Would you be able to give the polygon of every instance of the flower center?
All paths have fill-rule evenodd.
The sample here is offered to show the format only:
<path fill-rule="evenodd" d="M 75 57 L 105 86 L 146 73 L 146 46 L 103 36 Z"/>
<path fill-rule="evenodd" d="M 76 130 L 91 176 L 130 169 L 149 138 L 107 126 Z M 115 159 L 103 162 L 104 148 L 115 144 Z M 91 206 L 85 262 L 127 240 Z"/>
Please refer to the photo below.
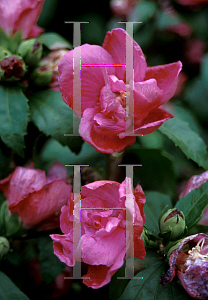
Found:
<path fill-rule="evenodd" d="M 124 109 L 126 105 L 126 92 L 120 91 L 122 92 L 118 92 L 114 93 L 116 95 L 115 99 L 119 101 Z"/>
<path fill-rule="evenodd" d="M 199 258 L 203 261 L 207 261 L 208 263 L 208 254 L 203 254 L 199 253 L 202 251 L 204 244 L 205 240 L 203 237 L 197 244 L 197 245 L 190 250 L 188 251 L 189 257 L 189 259 L 195 260 L 195 259 Z"/>

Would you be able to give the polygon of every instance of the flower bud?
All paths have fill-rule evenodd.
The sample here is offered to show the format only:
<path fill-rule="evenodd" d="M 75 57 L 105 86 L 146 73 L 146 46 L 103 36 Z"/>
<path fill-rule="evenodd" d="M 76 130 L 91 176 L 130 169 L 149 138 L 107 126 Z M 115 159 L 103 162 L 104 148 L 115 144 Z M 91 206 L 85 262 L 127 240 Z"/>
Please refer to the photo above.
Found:
<path fill-rule="evenodd" d="M 10 246 L 9 242 L 5 237 L 1 236 L 0 237 L 0 257 L 1 257 L 9 252 L 10 248 Z"/>
<path fill-rule="evenodd" d="M 30 78 L 35 85 L 41 86 L 45 86 L 49 85 L 52 79 L 53 73 L 53 71 L 47 71 L 44 65 L 40 67 L 35 69 L 32 73 L 30 77 Z"/>
<path fill-rule="evenodd" d="M 184 214 L 177 209 L 173 208 L 175 209 L 170 209 L 163 215 L 159 221 L 160 232 L 160 236 L 166 239 L 178 239 L 182 236 L 184 232 L 186 227 L 185 224 L 185 218 Z"/>
<path fill-rule="evenodd" d="M 41 58 L 43 50 L 42 44 L 41 44 L 35 39 L 28 39 L 30 40 L 23 41 L 20 45 L 17 52 L 24 60 L 26 64 L 33 67 L 37 66 Z"/>
<path fill-rule="evenodd" d="M 11 55 L 1 60 L 0 65 L 0 80 L 3 81 L 15 81 L 19 80 L 24 76 L 26 69 L 26 67 L 21 57 L 15 55 Z"/>
<path fill-rule="evenodd" d="M 167 284 L 172 281 L 176 273 L 182 285 L 188 294 L 192 297 L 196 299 L 208 299 L 208 278 L 207 274 L 208 266 L 208 236 L 203 233 L 198 233 L 200 234 L 193 235 L 181 240 L 180 242 L 169 250 L 170 255 L 169 258 L 169 263 L 170 267 L 166 274 L 162 275 L 159 282 L 163 285 Z"/>
<path fill-rule="evenodd" d="M 18 216 L 17 213 L 11 213 L 9 210 L 7 201 L 4 201 L 1 206 L 0 211 L 0 223 L 1 229 L 5 236 L 8 237 L 9 237 L 17 233 L 22 227 L 22 222 Z"/>

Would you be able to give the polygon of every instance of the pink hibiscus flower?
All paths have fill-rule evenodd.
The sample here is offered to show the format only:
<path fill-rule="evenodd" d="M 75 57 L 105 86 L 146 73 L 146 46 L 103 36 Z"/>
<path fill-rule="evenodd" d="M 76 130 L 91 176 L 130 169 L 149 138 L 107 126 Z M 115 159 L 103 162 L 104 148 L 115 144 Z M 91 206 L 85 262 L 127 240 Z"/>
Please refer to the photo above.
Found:
<path fill-rule="evenodd" d="M 131 187 L 131 182 L 130 177 L 120 184 L 113 181 L 96 181 L 81 187 L 81 214 L 80 218 L 81 224 L 81 237 L 77 246 L 73 258 L 73 193 L 68 202 L 61 210 L 60 225 L 63 235 L 56 234 L 50 235 L 54 243 L 54 252 L 60 260 L 70 266 L 74 266 L 76 260 L 80 260 L 75 254 L 81 247 L 81 261 L 89 265 L 87 273 L 83 276 L 90 277 L 89 279 L 83 279 L 84 284 L 95 289 L 99 288 L 110 282 L 112 275 L 124 264 L 125 250 L 125 235 L 126 237 L 126 251 L 128 256 L 130 245 L 130 236 L 126 230 L 126 211 L 121 207 L 125 208 L 126 193 L 126 181 L 127 181 L 128 194 L 131 194 L 131 198 L 134 202 L 134 237 L 131 238 L 134 240 L 134 256 L 141 259 L 145 257 L 145 250 L 141 236 L 146 218 L 143 212 L 143 206 L 145 202 L 145 196 L 140 185 L 137 185 L 134 191 L 134 196 Z M 112 209 L 106 210 L 93 208 L 100 208 L 111 207 L 115 208 L 117 207 L 122 209 Z"/>
<path fill-rule="evenodd" d="M 8 35 L 10 35 L 10 30 L 12 31 L 13 35 L 20 30 L 22 30 L 22 38 L 30 38 L 38 36 L 44 30 L 35 25 L 41 12 L 44 1 L 45 0 L 0 0 L 0 25 L 6 33 Z"/>
<path fill-rule="evenodd" d="M 37 169 L 26 167 L 16 167 L 13 173 L 6 178 L 0 181 L 0 189 L 8 200 L 9 209 L 13 214 L 15 211 L 23 222 L 23 228 L 29 228 L 35 226 L 40 226 L 41 230 L 47 230 L 59 227 L 59 216 L 61 212 L 61 207 L 66 204 L 70 193 L 72 192 L 72 185 L 66 183 L 67 170 L 61 163 L 55 163 L 50 167 L 47 178 L 44 171 Z"/>
<path fill-rule="evenodd" d="M 95 147 L 97 151 L 111 154 L 115 152 L 120 152 L 135 142 L 137 136 L 132 136 L 132 134 L 146 135 L 151 133 L 161 126 L 164 122 L 173 116 L 162 107 L 174 94 L 177 87 L 178 75 L 181 69 L 182 65 L 180 61 L 174 63 L 152 67 L 147 67 L 146 61 L 143 53 L 139 45 L 121 28 L 117 28 L 107 33 L 102 47 L 95 45 L 91 45 L 85 44 L 81 46 L 81 61 L 82 65 L 95 65 L 98 67 L 81 67 L 81 112 L 74 110 L 74 111 L 81 119 L 79 132 L 83 139 Z M 73 86 L 73 51 L 79 51 L 78 47 L 65 54 L 62 60 L 59 64 L 59 83 L 62 94 L 63 100 L 73 109 L 73 88 L 76 90 L 76 81 Z M 133 42 L 134 72 L 134 82 L 129 78 L 126 79 L 126 70 L 125 66 L 126 54 L 126 37 L 129 43 Z M 134 113 L 132 116 L 126 109 L 126 99 L 132 91 L 134 95 Z M 104 67 L 102 65 L 109 65 Z"/>

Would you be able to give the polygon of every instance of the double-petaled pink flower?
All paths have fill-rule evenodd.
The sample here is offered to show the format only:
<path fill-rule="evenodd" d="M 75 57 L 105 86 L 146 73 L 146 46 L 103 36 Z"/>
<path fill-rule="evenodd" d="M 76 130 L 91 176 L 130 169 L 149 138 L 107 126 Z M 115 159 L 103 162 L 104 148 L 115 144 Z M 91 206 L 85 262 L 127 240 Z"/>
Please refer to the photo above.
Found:
<path fill-rule="evenodd" d="M 0 25 L 3 29 L 7 35 L 10 35 L 10 30 L 14 36 L 20 29 L 22 32 L 22 38 L 29 38 L 38 36 L 44 30 L 36 25 L 36 23 L 41 12 L 43 4 L 45 0 L 0 0 Z"/>
<path fill-rule="evenodd" d="M 86 66 L 81 67 L 80 75 L 81 83 L 81 112 L 74 109 L 74 111 L 81 119 L 79 132 L 83 139 L 95 147 L 97 151 L 110 154 L 116 152 L 121 152 L 136 141 L 136 136 L 131 134 L 143 135 L 150 134 L 158 128 L 167 120 L 173 116 L 162 107 L 174 94 L 177 87 L 178 75 L 181 69 L 182 65 L 180 61 L 174 63 L 152 67 L 147 67 L 146 61 L 143 53 L 139 45 L 121 28 L 117 28 L 107 33 L 102 47 L 95 45 L 91 45 L 85 44 L 81 46 L 81 64 Z M 73 109 L 73 88 L 78 93 L 79 84 L 73 81 L 73 52 L 80 51 L 78 47 L 66 53 L 59 65 L 59 83 L 64 101 Z M 126 45 L 133 42 L 134 76 L 134 80 L 131 78 L 126 78 L 126 69 L 125 65 L 126 57 Z M 133 93 L 134 99 L 134 113 L 130 113 L 126 107 L 126 103 L 130 93 Z"/>
<path fill-rule="evenodd" d="M 83 279 L 84 284 L 95 289 L 99 288 L 110 282 L 111 276 L 123 265 L 126 249 L 127 256 L 130 251 L 130 247 L 134 247 L 134 257 L 143 259 L 146 254 L 141 236 L 146 218 L 143 212 L 143 206 L 145 202 L 145 196 L 140 185 L 137 185 L 133 193 L 131 187 L 131 182 L 130 178 L 126 178 L 126 180 L 120 184 L 113 181 L 96 181 L 81 187 L 81 211 L 80 215 L 81 229 L 81 237 L 77 237 L 79 241 L 77 245 L 73 245 L 73 238 L 74 234 L 73 225 L 73 219 L 76 227 L 76 214 L 73 202 L 73 195 L 72 193 L 67 204 L 61 209 L 60 225 L 63 235 L 56 234 L 50 235 L 54 243 L 54 252 L 60 260 L 70 266 L 74 266 L 76 260 L 80 261 L 79 254 L 81 250 L 81 261 L 89 265 L 87 273 L 84 277 L 88 277 L 91 279 Z M 130 195 L 131 200 L 134 205 L 134 209 L 127 211 L 134 221 L 134 234 L 131 235 L 130 231 L 126 230 L 126 218 L 125 203 L 127 194 Z M 73 253 L 73 246 L 76 248 Z M 134 240 L 134 245 L 130 244 Z"/>
<path fill-rule="evenodd" d="M 0 181 L 0 189 L 8 200 L 9 209 L 12 214 L 16 212 L 22 221 L 25 228 L 30 228 L 39 225 L 41 230 L 53 229 L 59 227 L 59 218 L 61 211 L 61 207 L 66 204 L 70 193 L 72 192 L 72 185 L 66 183 L 67 175 L 66 167 L 59 163 L 55 163 L 50 167 L 47 178 L 45 172 L 45 171 L 28 167 L 16 167 L 13 173 L 12 173 L 6 178 Z"/>

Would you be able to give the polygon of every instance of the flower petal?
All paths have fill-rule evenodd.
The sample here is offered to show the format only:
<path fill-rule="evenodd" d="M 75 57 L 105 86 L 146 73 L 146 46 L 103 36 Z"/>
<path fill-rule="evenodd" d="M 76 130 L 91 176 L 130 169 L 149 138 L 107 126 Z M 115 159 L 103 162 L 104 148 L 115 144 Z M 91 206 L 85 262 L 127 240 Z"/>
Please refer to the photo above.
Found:
<path fill-rule="evenodd" d="M 111 278 L 122 265 L 123 265 L 124 261 L 125 250 L 123 251 L 121 251 L 117 258 L 117 259 L 115 262 L 111 267 L 107 267 L 103 265 L 94 266 L 94 265 L 88 267 L 87 275 L 86 273 L 84 276 L 85 277 L 89 277 L 89 279 L 83 279 L 83 283 L 89 287 L 94 288 L 92 289 L 97 289 L 109 283 L 111 279 Z"/>
<path fill-rule="evenodd" d="M 38 224 L 44 220 L 50 217 L 60 215 L 61 207 L 66 204 L 67 200 L 68 200 L 69 194 L 72 190 L 72 186 L 67 184 L 64 179 L 58 179 L 42 187 L 40 190 L 30 194 L 29 193 L 27 197 L 19 199 L 18 201 L 11 203 L 9 199 L 9 208 L 12 213 L 16 212 L 22 220 L 25 227 L 32 227 Z"/>
<path fill-rule="evenodd" d="M 59 83 L 63 98 L 66 103 L 73 109 L 73 90 L 79 89 L 77 81 L 73 79 L 73 52 L 78 53 L 81 47 L 81 70 L 80 74 L 81 84 L 81 113 L 87 108 L 93 107 L 99 103 L 100 92 L 105 83 L 102 64 L 109 64 L 113 66 L 114 62 L 111 56 L 106 50 L 99 46 L 85 44 L 80 47 L 74 49 L 65 54 L 62 60 L 59 64 Z M 115 74 L 114 67 L 105 67 L 108 74 L 113 75 Z M 76 110 L 73 111 L 80 117 L 80 112 Z M 82 66 L 84 65 L 90 65 L 88 66 Z"/>
<path fill-rule="evenodd" d="M 9 175 L 10 176 L 0 182 L 0 188 L 4 193 L 5 187 L 5 183 L 7 187 L 6 192 L 9 203 L 9 205 L 15 205 L 19 203 L 23 198 L 27 197 L 29 193 L 32 193 L 41 189 L 46 183 L 46 176 L 44 171 L 36 169 L 31 169 L 23 167 L 16 167 L 13 173 Z M 8 185 L 8 180 L 9 182 L 9 188 Z"/>
<path fill-rule="evenodd" d="M 124 29 L 120 28 L 116 28 L 111 31 L 112 32 L 107 32 L 106 36 L 103 43 L 103 48 L 107 50 L 112 56 L 115 63 L 116 64 L 125 64 L 126 62 L 126 42 L 130 44 L 131 46 L 132 42 L 132 38 L 128 35 Z M 135 81 L 142 81 L 144 78 L 146 70 L 147 67 L 145 58 L 143 53 L 139 45 L 134 41 L 133 42 L 133 58 L 135 63 L 134 64 L 134 75 Z M 118 66 L 120 67 L 116 67 L 116 72 L 115 74 L 117 77 L 125 82 L 129 82 L 130 78 L 125 79 L 126 73 L 125 75 L 126 70 L 125 66 Z M 128 52 L 127 55 L 131 55 Z"/>
<path fill-rule="evenodd" d="M 96 199 L 99 198 L 102 202 L 105 208 L 106 207 L 117 207 L 119 204 L 119 191 L 118 193 L 119 187 L 119 183 L 113 181 L 109 181 L 102 180 L 93 182 L 81 187 L 81 192 L 83 197 L 87 197 Z M 85 201 L 83 201 L 83 206 L 85 203 L 85 207 L 86 205 Z"/>
<path fill-rule="evenodd" d="M 73 257 L 73 243 L 70 238 L 69 235 L 65 235 L 53 234 L 49 236 L 52 238 L 54 246 L 54 254 L 63 262 L 69 266 L 74 266 L 75 262 L 74 258 Z"/>
<path fill-rule="evenodd" d="M 81 244 L 82 258 L 85 263 L 92 265 L 105 265 L 109 268 L 116 260 L 119 252 L 120 253 L 125 247 L 125 229 L 117 227 L 113 232 L 108 235 L 101 237 L 93 236 L 86 234 L 81 237 Z"/>
<path fill-rule="evenodd" d="M 135 129 L 136 128 L 134 131 L 135 134 L 139 134 L 144 135 L 149 134 L 156 130 L 157 129 L 166 121 L 170 118 L 174 118 L 173 117 L 171 114 L 161 107 L 158 108 L 150 112 L 148 116 L 142 122 L 137 129 L 137 125 L 135 125 Z"/>
<path fill-rule="evenodd" d="M 44 0 L 9 0 L 11 1 L 4 0 L 0 0 L 0 27 L 3 28 L 7 35 L 9 35 L 11 29 L 14 34 L 21 29 L 23 38 L 29 38 L 37 36 L 43 30 L 36 26 L 35 24 L 39 16 L 43 6 Z"/>
<path fill-rule="evenodd" d="M 55 178 L 58 179 L 63 179 L 67 180 L 67 170 L 65 166 L 59 162 L 54 162 L 56 163 L 52 164 L 48 171 L 48 176 L 46 177 L 51 177 L 55 179 Z"/>
<path fill-rule="evenodd" d="M 95 123 L 94 116 L 96 114 L 100 112 L 99 108 L 90 108 L 85 110 L 80 123 L 79 132 L 83 139 L 90 144 L 95 147 L 98 152 L 112 154 L 115 152 L 121 152 L 129 146 L 130 146 L 135 142 L 136 138 L 137 137 L 126 137 L 121 140 L 118 135 L 108 135 L 108 133 L 104 134 L 97 133 L 94 128 Z"/>
<path fill-rule="evenodd" d="M 169 64 L 156 66 L 147 68 L 145 78 L 144 80 L 152 79 L 153 78 L 157 80 L 157 84 L 160 89 L 162 90 L 164 95 L 160 102 L 160 106 L 161 105 L 167 102 L 174 94 L 177 88 L 178 80 L 178 76 L 182 68 L 182 64 L 179 60 L 178 62 Z"/>

